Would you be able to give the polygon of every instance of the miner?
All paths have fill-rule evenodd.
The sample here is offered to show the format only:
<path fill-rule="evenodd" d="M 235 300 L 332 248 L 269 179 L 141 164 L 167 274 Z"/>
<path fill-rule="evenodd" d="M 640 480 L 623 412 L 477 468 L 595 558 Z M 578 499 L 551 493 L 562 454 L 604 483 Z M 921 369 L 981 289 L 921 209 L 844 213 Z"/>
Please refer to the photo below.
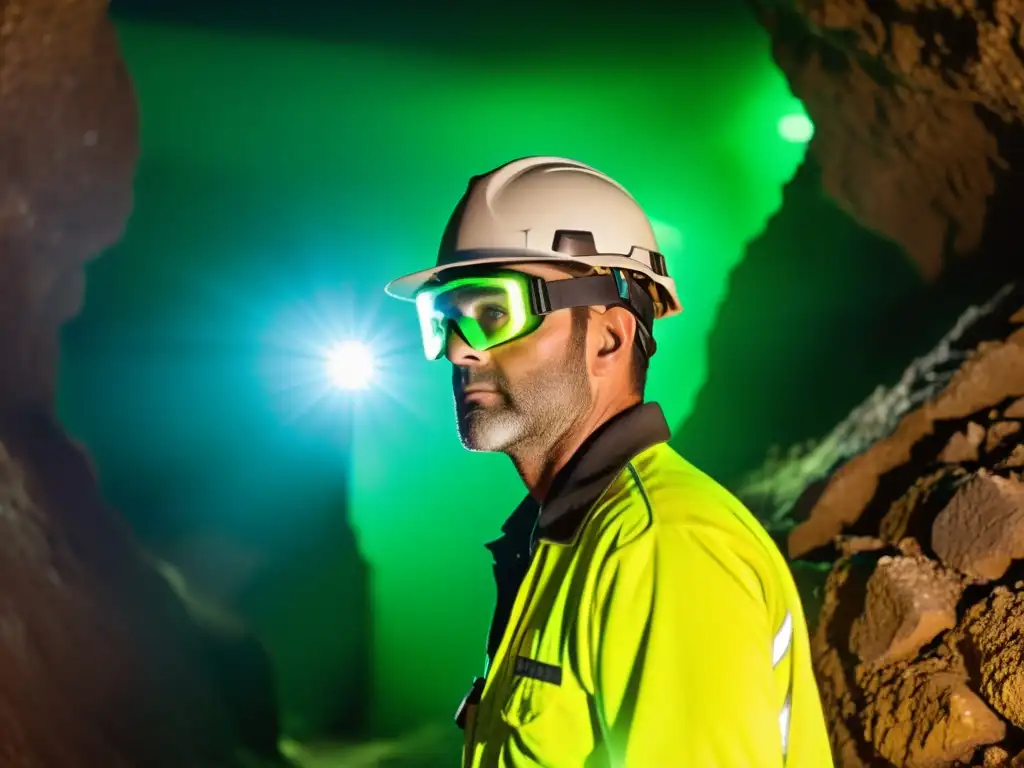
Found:
<path fill-rule="evenodd" d="M 497 594 L 483 677 L 477 678 L 455 717 L 464 731 L 464 768 L 581 768 L 586 765 L 639 768 L 827 768 L 833 764 L 800 601 L 787 563 L 761 525 L 737 499 L 668 446 L 670 431 L 659 405 L 643 401 L 648 364 L 656 349 L 653 323 L 682 311 L 677 290 L 644 211 L 621 184 L 585 164 L 558 157 L 527 157 L 473 178 L 446 226 L 435 266 L 390 282 L 387 293 L 415 303 L 427 359 L 450 361 L 458 432 L 467 450 L 504 453 L 511 459 L 528 492 L 489 547 L 494 557 Z"/>

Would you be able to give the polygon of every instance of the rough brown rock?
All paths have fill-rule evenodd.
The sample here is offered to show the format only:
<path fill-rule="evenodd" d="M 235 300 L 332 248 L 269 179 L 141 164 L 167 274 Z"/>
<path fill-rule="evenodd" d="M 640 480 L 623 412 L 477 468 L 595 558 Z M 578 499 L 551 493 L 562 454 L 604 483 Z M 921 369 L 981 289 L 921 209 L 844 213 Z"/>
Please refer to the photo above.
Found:
<path fill-rule="evenodd" d="M 875 494 L 882 475 L 908 462 L 913 446 L 931 434 L 937 421 L 964 419 L 994 402 L 1024 393 L 1024 328 L 1011 334 L 1005 341 L 986 344 L 959 370 L 942 393 L 923 407 L 910 413 L 901 420 L 895 432 L 852 460 L 835 473 L 805 522 L 795 528 L 788 539 L 791 557 L 798 557 L 829 542 L 848 525 L 855 521 Z"/>
<path fill-rule="evenodd" d="M 878 665 L 915 656 L 920 649 L 941 633 L 956 626 L 956 608 L 961 592 L 960 581 L 933 562 L 923 557 L 884 556 L 880 559 L 867 584 L 864 612 L 853 623 L 850 639 L 851 650 L 867 665 Z"/>
<path fill-rule="evenodd" d="M 996 745 L 989 747 L 984 751 L 980 768 L 1024 768 L 1024 752 L 1020 752 L 1015 755 L 1004 747 Z"/>
<path fill-rule="evenodd" d="M 52 407 L 60 324 L 78 311 L 84 288 L 84 264 L 119 238 L 130 210 L 137 149 L 137 115 L 132 91 L 103 0 L 0 0 L 0 356 L 0 585 L 0 765 L 21 768 L 234 768 L 248 755 L 277 760 L 275 712 L 269 709 L 254 727 L 229 706 L 230 692 L 224 688 L 225 657 L 253 660 L 243 676 L 253 687 L 242 697 L 262 707 L 270 689 L 265 660 L 252 638 L 230 627 L 203 626 L 154 561 L 142 551 L 121 519 L 103 502 L 89 460 L 56 424 Z"/>
<path fill-rule="evenodd" d="M 947 256 L 969 254 L 980 245 L 999 169 L 1006 166 L 997 135 L 986 118 L 1018 126 L 1024 114 L 1024 67 L 1017 36 L 1024 11 L 1019 3 L 1002 0 L 988 3 L 954 0 L 914 3 L 877 3 L 866 0 L 754 0 L 759 18 L 772 34 L 775 57 L 817 128 L 809 149 L 823 168 L 823 188 L 867 227 L 901 244 L 927 277 L 937 277 Z"/>
<path fill-rule="evenodd" d="M 837 548 L 841 555 L 846 557 L 863 552 L 871 552 L 886 549 L 886 542 L 878 538 L 867 536 L 839 536 L 836 542 Z"/>
<path fill-rule="evenodd" d="M 998 742 L 1005 737 L 1005 725 L 968 686 L 966 677 L 961 671 L 949 668 L 944 660 L 934 659 L 911 666 L 890 669 L 869 684 L 871 696 L 862 713 L 865 739 L 874 746 L 878 754 L 895 765 L 910 768 L 936 768 L 968 760 L 978 747 Z"/>
<path fill-rule="evenodd" d="M 985 447 L 986 452 L 990 453 L 996 450 L 1007 438 L 1012 436 L 1021 430 L 1021 426 L 1020 422 L 1014 421 L 1000 421 L 989 427 L 986 438 Z"/>
<path fill-rule="evenodd" d="M 956 760 L 968 759 L 977 747 L 1002 741 L 1006 727 L 970 686 L 968 671 L 958 653 L 933 651 L 925 658 L 906 661 L 878 657 L 866 664 L 857 658 L 853 648 L 864 642 L 850 628 L 865 620 L 857 606 L 877 599 L 867 593 L 899 579 L 874 578 L 893 558 L 888 555 L 875 553 L 839 559 L 829 574 L 818 626 L 812 637 L 812 649 L 823 702 L 826 710 L 836 764 L 842 768 L 878 765 L 880 757 L 897 766 L 949 766 Z M 924 568 L 915 563 L 904 567 L 923 575 Z M 881 602 L 894 602 L 894 598 L 880 597 Z M 866 614 L 880 614 L 868 607 Z M 939 582 L 953 583 L 940 576 Z"/>
<path fill-rule="evenodd" d="M 939 460 L 946 463 L 960 463 L 979 460 L 979 449 L 986 436 L 986 432 L 984 427 L 972 421 L 967 426 L 966 430 L 956 433 L 950 440 L 943 451 L 939 456 Z"/>
<path fill-rule="evenodd" d="M 799 476 L 815 478 L 806 531 L 828 521 L 807 544 L 821 567 L 834 560 L 813 605 L 821 604 L 812 638 L 812 651 L 838 768 L 864 768 L 885 765 L 956 766 L 1019 765 L 1024 734 L 1024 531 L 1024 482 L 1006 465 L 1024 449 L 1024 430 L 1006 427 L 1017 420 L 1006 415 L 1024 388 L 1021 328 L 1003 323 L 1004 338 L 984 337 L 936 391 L 930 388 L 937 377 L 925 375 L 916 379 L 928 394 L 922 401 L 903 391 L 899 398 L 881 395 L 873 402 L 890 404 L 898 419 L 863 406 L 834 434 L 853 435 L 877 428 L 876 439 L 818 481 L 805 457 L 795 473 L 780 475 L 781 498 L 791 498 Z M 978 445 L 978 451 L 950 455 L 950 441 L 957 433 L 965 437 L 998 436 Z M 822 510 L 840 513 L 843 517 L 821 518 Z"/>
<path fill-rule="evenodd" d="M 968 610 L 959 627 L 950 640 L 977 670 L 979 689 L 988 703 L 1008 721 L 1019 728 L 1024 728 L 1024 592 L 1019 591 L 1024 585 L 1019 583 L 1014 590 L 998 586 L 988 598 L 975 604 Z"/>
<path fill-rule="evenodd" d="M 1024 444 L 1018 444 L 1013 449 L 1007 458 L 1000 462 L 997 467 L 1006 469 L 1013 468 L 1019 468 L 1024 467 Z"/>
<path fill-rule="evenodd" d="M 1024 419 L 1024 398 L 1021 398 L 1014 401 L 1005 411 L 1003 415 L 1007 418 L 1018 419 Z"/>
<path fill-rule="evenodd" d="M 843 557 L 836 562 L 827 576 L 816 628 L 811 638 L 812 651 L 823 704 L 828 717 L 827 721 L 834 755 L 840 766 L 861 766 L 860 757 L 864 744 L 859 716 L 864 698 L 857 681 L 858 663 L 849 645 L 850 628 L 858 616 L 860 604 L 856 597 L 862 596 L 873 567 L 873 558 Z"/>
<path fill-rule="evenodd" d="M 879 530 L 883 540 L 892 543 L 898 543 L 906 537 L 921 534 L 922 518 L 927 518 L 929 510 L 947 499 L 968 474 L 958 466 L 947 466 L 919 478 L 914 483 L 902 496 L 892 503 L 881 522 Z"/>
<path fill-rule="evenodd" d="M 1012 561 L 1024 557 L 1024 484 L 980 470 L 973 478 L 961 487 L 951 501 L 935 518 L 932 531 L 932 547 L 942 562 L 968 576 L 984 580 L 994 580 L 1004 576 Z"/>
<path fill-rule="evenodd" d="M 120 238 L 132 204 L 132 181 L 137 155 L 137 114 L 129 77 L 119 55 L 114 30 L 106 20 L 107 4 L 104 0 L 6 0 L 0 4 L 0 276 L 0 346 L 4 351 L 5 364 L 0 401 L 52 398 L 58 327 L 78 310 L 84 289 L 83 263 Z"/>

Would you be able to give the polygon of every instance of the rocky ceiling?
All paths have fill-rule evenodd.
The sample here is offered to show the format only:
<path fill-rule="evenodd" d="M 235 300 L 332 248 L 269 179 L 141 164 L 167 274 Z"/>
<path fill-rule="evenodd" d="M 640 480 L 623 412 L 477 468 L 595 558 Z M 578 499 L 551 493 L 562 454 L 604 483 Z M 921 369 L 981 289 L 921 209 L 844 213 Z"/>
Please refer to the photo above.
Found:
<path fill-rule="evenodd" d="M 928 279 L 936 278 L 950 258 L 974 254 L 982 244 L 985 228 L 997 206 L 997 181 L 1013 168 L 1021 150 L 1019 129 L 1024 111 L 1024 6 L 1014 0 L 754 0 L 755 12 L 772 37 L 775 58 L 817 127 L 809 150 L 822 169 L 821 187 L 862 225 L 900 245 Z"/>

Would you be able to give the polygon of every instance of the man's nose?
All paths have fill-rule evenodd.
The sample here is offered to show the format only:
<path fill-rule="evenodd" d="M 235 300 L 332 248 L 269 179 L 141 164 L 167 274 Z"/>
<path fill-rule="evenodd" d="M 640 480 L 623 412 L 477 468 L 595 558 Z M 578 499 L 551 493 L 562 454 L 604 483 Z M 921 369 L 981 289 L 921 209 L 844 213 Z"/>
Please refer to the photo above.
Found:
<path fill-rule="evenodd" d="M 470 367 L 477 366 L 484 362 L 485 354 L 474 349 L 469 345 L 460 332 L 456 323 L 451 323 L 448 328 L 446 341 L 445 356 L 453 365 L 461 367 Z"/>

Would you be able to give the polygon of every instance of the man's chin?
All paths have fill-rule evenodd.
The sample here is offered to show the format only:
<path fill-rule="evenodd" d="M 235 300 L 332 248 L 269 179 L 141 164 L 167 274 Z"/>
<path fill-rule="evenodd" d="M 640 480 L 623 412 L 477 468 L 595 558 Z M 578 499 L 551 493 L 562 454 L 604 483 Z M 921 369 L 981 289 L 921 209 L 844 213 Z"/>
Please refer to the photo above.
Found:
<path fill-rule="evenodd" d="M 468 451 L 486 453 L 505 452 L 514 441 L 514 435 L 510 425 L 500 423 L 488 418 L 488 414 L 476 411 L 461 418 L 459 424 L 459 436 L 462 444 Z"/>
<path fill-rule="evenodd" d="M 460 432 L 460 440 L 464 448 L 470 452 L 489 453 L 501 452 L 505 450 L 505 445 L 487 435 L 479 435 L 472 432 Z"/>
<path fill-rule="evenodd" d="M 494 447 L 489 446 L 485 444 L 480 444 L 464 438 L 461 440 L 463 446 L 467 451 L 477 453 L 497 453 L 501 451 Z"/>

